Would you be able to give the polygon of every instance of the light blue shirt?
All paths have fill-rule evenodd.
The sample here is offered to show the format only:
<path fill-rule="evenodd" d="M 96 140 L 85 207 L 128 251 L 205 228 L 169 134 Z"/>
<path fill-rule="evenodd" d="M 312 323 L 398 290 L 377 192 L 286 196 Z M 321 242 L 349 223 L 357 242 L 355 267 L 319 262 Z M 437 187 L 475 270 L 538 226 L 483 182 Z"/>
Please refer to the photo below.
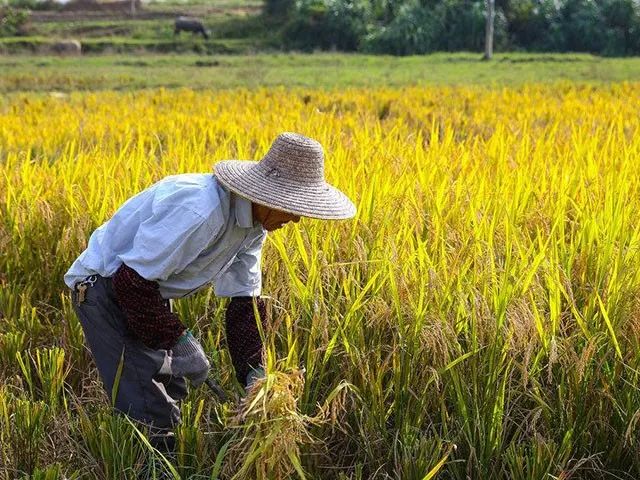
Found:
<path fill-rule="evenodd" d="M 188 296 L 213 282 L 216 296 L 258 296 L 261 292 L 261 253 L 267 232 L 252 216 L 251 202 L 222 186 L 212 174 L 182 174 L 167 177 L 126 201 L 107 222 L 94 231 L 89 240 L 87 249 L 78 257 L 64 277 L 66 285 L 71 289 L 79 281 L 92 274 L 111 277 L 124 262 L 145 279 L 158 282 L 162 297 L 166 299 Z"/>

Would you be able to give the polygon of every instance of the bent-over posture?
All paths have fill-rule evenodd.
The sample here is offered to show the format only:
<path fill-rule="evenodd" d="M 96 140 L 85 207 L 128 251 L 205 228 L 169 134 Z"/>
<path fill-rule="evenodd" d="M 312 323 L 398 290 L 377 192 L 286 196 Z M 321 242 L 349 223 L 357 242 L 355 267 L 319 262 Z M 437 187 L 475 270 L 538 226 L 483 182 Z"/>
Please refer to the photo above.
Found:
<path fill-rule="evenodd" d="M 212 284 L 216 296 L 231 297 L 225 315 L 226 339 L 237 379 L 243 387 L 264 373 L 262 362 L 263 349 L 254 308 L 255 303 L 262 323 L 266 318 L 265 305 L 261 298 L 261 250 L 267 234 L 289 222 L 298 222 L 301 216 L 323 219 L 346 219 L 355 215 L 355 207 L 345 195 L 324 181 L 324 152 L 319 142 L 297 134 L 285 133 L 278 136 L 267 153 L 259 162 L 230 160 L 217 163 L 213 174 L 183 174 L 166 177 L 125 202 L 108 221 L 93 232 L 86 248 L 65 275 L 65 282 L 72 290 L 73 304 L 109 398 L 114 399 L 116 409 L 149 426 L 152 440 L 165 449 L 172 449 L 172 430 L 180 420 L 179 402 L 187 395 L 185 378 L 195 387 L 206 381 L 210 366 L 202 346 L 171 309 L 169 300 L 186 297 Z"/>

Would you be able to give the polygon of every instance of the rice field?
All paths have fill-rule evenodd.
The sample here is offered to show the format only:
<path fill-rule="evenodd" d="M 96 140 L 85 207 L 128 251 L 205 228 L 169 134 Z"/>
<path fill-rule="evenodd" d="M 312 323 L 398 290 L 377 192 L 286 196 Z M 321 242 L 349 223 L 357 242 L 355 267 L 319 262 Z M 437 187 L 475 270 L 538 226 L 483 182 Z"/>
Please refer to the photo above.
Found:
<path fill-rule="evenodd" d="M 9 94 L 0 99 L 0 479 L 161 478 L 244 479 L 634 479 L 640 477 L 640 115 L 640 83 L 622 83 L 594 86 L 575 82 L 511 87 L 454 86 L 326 90 L 296 89 L 166 90 L 57 94 Z M 264 293 L 270 296 L 271 321 L 266 334 L 268 375 L 241 403 L 219 404 L 206 389 L 192 390 L 183 408 L 176 458 L 171 461 L 152 449 L 139 427 L 110 411 L 110 400 L 102 389 L 61 278 L 90 235 L 128 197 L 168 174 L 209 171 L 221 159 L 259 159 L 281 131 L 296 131 L 318 139 L 325 146 L 327 178 L 354 199 L 359 212 L 352 222 L 322 222 L 308 219 L 270 235 L 263 256 Z M 177 311 L 202 341 L 218 381 L 229 393 L 237 390 L 230 357 L 225 347 L 224 301 L 207 292 L 177 302 Z"/>

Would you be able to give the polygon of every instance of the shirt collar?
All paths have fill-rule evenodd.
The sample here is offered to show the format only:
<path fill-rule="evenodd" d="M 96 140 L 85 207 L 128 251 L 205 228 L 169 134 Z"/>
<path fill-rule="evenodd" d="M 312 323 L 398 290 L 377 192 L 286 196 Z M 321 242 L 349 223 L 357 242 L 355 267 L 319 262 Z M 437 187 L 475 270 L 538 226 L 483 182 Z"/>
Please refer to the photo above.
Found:
<path fill-rule="evenodd" d="M 251 201 L 239 195 L 234 192 L 231 193 L 235 198 L 235 213 L 236 223 L 239 227 L 246 228 L 252 228 L 254 224 L 252 212 L 252 205 Z"/>

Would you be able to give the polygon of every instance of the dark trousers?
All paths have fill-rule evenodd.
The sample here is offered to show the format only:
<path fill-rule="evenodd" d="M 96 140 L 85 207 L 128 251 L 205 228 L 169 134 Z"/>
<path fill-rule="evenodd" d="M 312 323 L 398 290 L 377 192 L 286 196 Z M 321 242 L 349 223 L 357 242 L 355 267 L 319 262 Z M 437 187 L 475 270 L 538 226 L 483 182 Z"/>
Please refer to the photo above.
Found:
<path fill-rule="evenodd" d="M 79 295 L 77 291 L 72 292 L 73 304 L 84 332 L 86 342 L 91 351 L 107 394 L 116 410 L 126 414 L 136 420 L 161 431 L 169 430 L 180 422 L 180 402 L 187 394 L 185 379 L 166 375 L 157 375 L 167 355 L 167 351 L 150 349 L 133 337 L 127 330 L 125 316 L 117 304 L 112 286 L 111 279 L 97 276 L 95 283 L 87 288 L 84 300 L 78 304 Z"/>

